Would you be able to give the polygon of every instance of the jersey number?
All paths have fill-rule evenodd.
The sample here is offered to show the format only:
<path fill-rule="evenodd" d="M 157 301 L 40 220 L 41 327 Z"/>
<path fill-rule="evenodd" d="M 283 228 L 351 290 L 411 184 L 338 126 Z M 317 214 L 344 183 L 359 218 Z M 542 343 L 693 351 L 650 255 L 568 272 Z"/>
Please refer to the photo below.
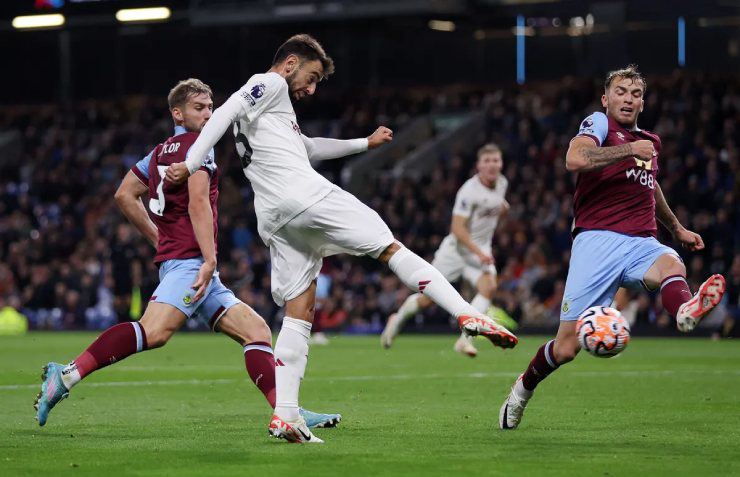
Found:
<path fill-rule="evenodd" d="M 165 172 L 168 166 L 157 165 L 157 169 L 160 177 L 160 181 L 158 185 L 156 190 L 157 198 L 150 198 L 149 203 L 149 208 L 151 212 L 158 216 L 162 216 L 164 211 L 165 205 L 165 197 L 163 189 L 164 185 L 164 180 Z"/>
<path fill-rule="evenodd" d="M 237 152 L 240 158 L 242 166 L 245 170 L 249 166 L 251 162 L 251 158 L 253 154 L 253 150 L 249 143 L 245 133 L 240 131 L 240 123 L 238 120 L 234 125 L 234 133 L 236 142 L 236 146 Z"/>

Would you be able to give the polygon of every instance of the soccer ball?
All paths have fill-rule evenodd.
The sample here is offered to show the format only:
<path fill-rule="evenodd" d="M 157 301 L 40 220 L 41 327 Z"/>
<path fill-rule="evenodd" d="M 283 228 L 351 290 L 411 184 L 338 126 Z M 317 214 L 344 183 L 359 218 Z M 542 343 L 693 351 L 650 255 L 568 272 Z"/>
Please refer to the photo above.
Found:
<path fill-rule="evenodd" d="M 613 308 L 598 306 L 594 306 L 584 311 L 577 320 L 576 331 L 580 346 L 594 356 L 605 358 L 615 356 L 625 349 L 630 339 L 630 331 L 628 322 L 619 311 Z"/>

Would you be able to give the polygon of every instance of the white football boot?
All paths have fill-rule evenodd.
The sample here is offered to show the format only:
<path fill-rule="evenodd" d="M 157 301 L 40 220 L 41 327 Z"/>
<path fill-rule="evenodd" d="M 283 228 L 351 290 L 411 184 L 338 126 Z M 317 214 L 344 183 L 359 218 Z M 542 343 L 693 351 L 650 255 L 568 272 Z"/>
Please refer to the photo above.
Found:
<path fill-rule="evenodd" d="M 502 326 L 486 315 L 479 314 L 461 315 L 457 317 L 458 324 L 463 333 L 469 336 L 475 336 L 480 335 L 484 336 L 488 339 L 496 346 L 503 348 L 512 348 L 516 346 L 518 342 L 518 338 Z"/>
<path fill-rule="evenodd" d="M 473 343 L 473 337 L 468 336 L 463 332 L 455 343 L 454 350 L 459 353 L 466 355 L 472 358 L 476 357 L 478 352 Z"/>
<path fill-rule="evenodd" d="M 395 338 L 399 333 L 401 327 L 402 321 L 398 313 L 392 313 L 389 317 L 380 338 L 382 347 L 385 349 L 389 349 L 392 345 Z"/>
<path fill-rule="evenodd" d="M 720 302 L 724 294 L 726 287 L 726 282 L 724 277 L 719 274 L 714 274 L 701 284 L 697 292 L 690 300 L 679 307 L 676 318 L 678 331 L 687 332 L 692 331 L 698 324 L 702 318 L 714 309 Z"/>
<path fill-rule="evenodd" d="M 287 442 L 304 444 L 305 443 L 324 443 L 324 441 L 314 435 L 306 424 L 305 420 L 301 417 L 296 422 L 289 422 L 284 420 L 277 415 L 273 415 L 268 428 L 268 432 L 270 436 L 280 439 L 285 439 Z"/>
<path fill-rule="evenodd" d="M 521 374 L 515 383 L 512 387 L 510 392 L 503 404 L 500 410 L 499 417 L 499 427 L 504 430 L 511 429 L 516 429 L 520 423 L 525 409 L 528 402 L 532 394 L 530 391 L 528 398 L 521 395 L 516 391 L 517 383 L 521 382 L 522 378 Z"/>

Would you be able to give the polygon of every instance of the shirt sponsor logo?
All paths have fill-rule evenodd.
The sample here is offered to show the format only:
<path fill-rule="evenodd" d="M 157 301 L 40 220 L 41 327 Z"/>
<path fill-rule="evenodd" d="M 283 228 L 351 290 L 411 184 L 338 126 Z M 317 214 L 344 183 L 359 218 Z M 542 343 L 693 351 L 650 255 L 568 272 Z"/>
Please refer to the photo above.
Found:
<path fill-rule="evenodd" d="M 619 132 L 616 133 L 616 134 L 620 140 L 625 140 L 625 137 L 623 133 Z"/>

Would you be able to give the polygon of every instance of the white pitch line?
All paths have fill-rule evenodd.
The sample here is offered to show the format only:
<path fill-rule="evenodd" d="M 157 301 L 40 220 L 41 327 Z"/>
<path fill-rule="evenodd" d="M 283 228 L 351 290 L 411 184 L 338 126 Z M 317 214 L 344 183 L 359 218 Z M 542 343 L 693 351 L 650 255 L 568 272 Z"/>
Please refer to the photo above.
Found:
<path fill-rule="evenodd" d="M 385 375 L 364 375 L 332 377 L 328 376 L 309 377 L 307 381 L 372 381 L 395 380 L 466 379 L 504 378 L 519 376 L 518 372 L 478 372 L 447 375 L 441 374 L 407 374 Z M 729 370 L 715 369 L 713 370 L 687 370 L 683 371 L 665 370 L 606 371 L 580 371 L 570 372 L 566 375 L 581 378 L 602 377 L 611 376 L 626 377 L 704 374 L 740 376 L 740 370 L 736 369 Z M 96 382 L 84 384 L 86 387 L 157 386 L 202 385 L 229 384 L 245 382 L 247 378 L 241 379 L 207 379 L 136 381 Z M 0 385 L 0 390 L 34 389 L 40 386 L 36 384 L 20 384 Z"/>

